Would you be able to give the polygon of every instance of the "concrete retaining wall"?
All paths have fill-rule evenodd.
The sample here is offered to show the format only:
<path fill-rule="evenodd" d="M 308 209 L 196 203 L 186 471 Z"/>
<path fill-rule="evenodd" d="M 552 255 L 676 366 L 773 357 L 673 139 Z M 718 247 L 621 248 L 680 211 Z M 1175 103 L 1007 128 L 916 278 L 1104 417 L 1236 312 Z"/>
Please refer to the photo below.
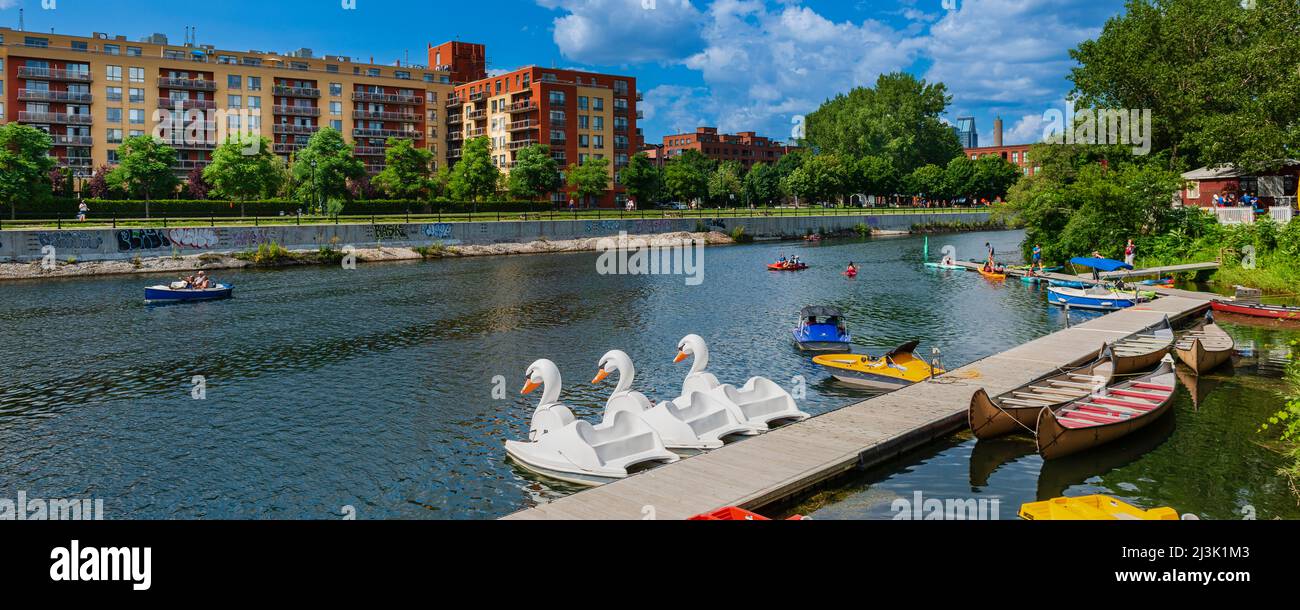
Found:
<path fill-rule="evenodd" d="M 850 230 L 862 223 L 877 230 L 905 231 L 915 224 L 988 221 L 988 212 L 965 212 L 961 213 L 702 218 L 602 220 L 560 220 L 400 224 L 361 224 L 249 227 L 210 227 L 166 229 L 85 229 L 0 231 L 0 261 L 25 261 L 41 259 L 45 246 L 52 246 L 58 261 L 73 257 L 80 261 L 124 259 L 217 252 L 225 253 L 253 250 L 263 243 L 276 243 L 290 249 L 315 249 L 325 245 L 359 247 L 482 244 L 531 242 L 543 238 L 554 241 L 633 234 L 654 234 L 697 230 L 701 227 L 724 232 L 743 226 L 747 234 L 759 238 L 799 237 L 810 232 Z"/>

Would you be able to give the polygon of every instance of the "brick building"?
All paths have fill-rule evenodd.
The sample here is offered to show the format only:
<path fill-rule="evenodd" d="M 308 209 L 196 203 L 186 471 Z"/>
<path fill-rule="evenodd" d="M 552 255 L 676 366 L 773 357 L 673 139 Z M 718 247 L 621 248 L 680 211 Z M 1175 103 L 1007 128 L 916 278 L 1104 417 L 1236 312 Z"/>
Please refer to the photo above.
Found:
<path fill-rule="evenodd" d="M 665 136 L 661 145 L 652 152 L 647 150 L 647 156 L 661 165 L 674 157 L 682 155 L 688 150 L 695 150 L 707 157 L 716 161 L 738 161 L 746 171 L 757 163 L 775 164 L 784 155 L 797 148 L 773 141 L 766 137 L 757 136 L 755 132 L 740 132 L 736 134 L 719 134 L 717 129 L 712 127 L 700 127 L 693 133 Z"/>

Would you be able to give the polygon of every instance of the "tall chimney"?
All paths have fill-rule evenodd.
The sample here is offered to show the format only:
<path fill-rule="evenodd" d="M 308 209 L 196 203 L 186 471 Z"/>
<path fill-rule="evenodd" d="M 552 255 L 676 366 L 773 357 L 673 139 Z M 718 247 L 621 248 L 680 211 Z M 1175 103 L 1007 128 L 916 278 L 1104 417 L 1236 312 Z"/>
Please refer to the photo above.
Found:
<path fill-rule="evenodd" d="M 1003 146 L 1003 125 L 1001 117 L 997 117 L 994 122 L 993 133 L 993 146 L 998 147 Z"/>

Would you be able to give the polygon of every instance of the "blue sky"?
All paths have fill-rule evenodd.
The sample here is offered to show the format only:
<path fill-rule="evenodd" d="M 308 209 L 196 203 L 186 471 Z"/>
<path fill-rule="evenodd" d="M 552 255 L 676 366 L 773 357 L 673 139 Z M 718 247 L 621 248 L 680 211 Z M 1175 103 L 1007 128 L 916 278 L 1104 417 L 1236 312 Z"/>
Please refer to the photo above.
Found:
<path fill-rule="evenodd" d="M 993 117 L 1004 118 L 1008 143 L 1035 141 L 1041 135 L 1043 112 L 1062 107 L 1068 89 L 1069 49 L 1098 33 L 1106 20 L 1122 11 L 1123 0 L 479 0 L 475 2 L 376 0 L 218 0 L 197 11 L 192 3 L 139 0 L 46 0 L 44 9 L 41 0 L 0 0 L 0 25 L 17 27 L 19 7 L 24 8 L 27 30 L 79 34 L 100 31 L 136 39 L 156 31 L 182 42 L 185 24 L 197 26 L 199 42 L 237 50 L 289 51 L 300 47 L 386 63 L 401 59 L 425 64 L 427 44 L 457 39 L 487 44 L 490 69 L 505 70 L 533 63 L 634 75 L 646 97 L 644 127 L 648 141 L 706 124 L 729 131 L 754 130 L 777 139 L 788 139 L 795 117 L 812 111 L 829 96 L 874 82 L 879 73 L 902 70 L 947 84 L 954 98 L 947 117 L 976 116 L 983 144 L 990 144 Z"/>

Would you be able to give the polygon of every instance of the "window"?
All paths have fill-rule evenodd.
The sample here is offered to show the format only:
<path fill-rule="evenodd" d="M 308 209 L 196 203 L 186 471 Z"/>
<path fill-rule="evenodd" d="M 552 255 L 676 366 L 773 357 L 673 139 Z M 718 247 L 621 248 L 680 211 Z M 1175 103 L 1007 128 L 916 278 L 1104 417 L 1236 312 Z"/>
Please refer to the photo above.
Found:
<path fill-rule="evenodd" d="M 103 47 L 103 52 L 108 55 L 120 55 L 121 50 L 119 45 L 113 44 L 104 44 Z"/>
<path fill-rule="evenodd" d="M 342 96 L 342 83 L 331 82 L 329 85 L 329 92 L 331 96 Z"/>
<path fill-rule="evenodd" d="M 122 70 L 121 66 L 108 65 L 106 68 L 106 80 L 111 81 L 120 82 L 122 79 Z"/>
<path fill-rule="evenodd" d="M 144 103 L 145 92 L 143 88 L 130 88 L 129 93 L 129 101 L 132 103 Z"/>
<path fill-rule="evenodd" d="M 592 103 L 593 101 L 593 109 L 596 111 L 604 111 L 604 102 L 603 98 L 593 98 Z"/>
<path fill-rule="evenodd" d="M 232 89 L 242 89 L 242 79 L 241 75 L 228 75 L 227 84 L 227 88 Z"/>
<path fill-rule="evenodd" d="M 578 125 L 579 129 L 584 129 L 584 130 L 589 128 L 589 121 L 590 117 L 587 115 L 578 115 Z"/>
<path fill-rule="evenodd" d="M 132 67 L 129 70 L 129 80 L 133 83 L 141 83 L 145 82 L 144 77 L 144 68 Z"/>
<path fill-rule="evenodd" d="M 424 82 L 428 82 L 430 83 L 435 82 L 435 74 L 425 73 L 423 77 Z"/>
<path fill-rule="evenodd" d="M 399 79 L 410 80 L 411 76 L 409 71 L 395 71 L 395 78 Z"/>
<path fill-rule="evenodd" d="M 144 130 L 133 129 L 128 131 L 128 137 L 133 137 L 131 138 L 142 136 L 144 135 Z"/>
<path fill-rule="evenodd" d="M 138 47 L 128 46 L 126 56 L 133 56 L 137 57 L 142 56 L 142 48 Z"/>
<path fill-rule="evenodd" d="M 242 107 L 242 96 L 238 95 L 228 95 L 227 107 L 231 109 L 238 109 Z"/>
<path fill-rule="evenodd" d="M 332 116 L 342 116 L 342 103 L 338 101 L 330 101 L 329 104 L 329 111 Z"/>
<path fill-rule="evenodd" d="M 106 88 L 106 97 L 107 101 L 113 101 L 118 102 L 122 101 L 122 87 L 110 86 Z"/>
<path fill-rule="evenodd" d="M 88 46 L 86 42 L 82 41 L 77 41 L 73 40 L 70 44 L 72 50 L 77 51 L 81 51 L 83 52 L 88 51 Z"/>
<path fill-rule="evenodd" d="M 260 58 L 250 57 L 244 57 L 240 59 L 242 65 L 253 66 L 261 66 L 263 62 Z"/>
<path fill-rule="evenodd" d="M 578 143 L 579 147 L 589 147 L 590 143 L 590 137 L 586 134 L 581 134 L 577 137 L 579 138 Z"/>
<path fill-rule="evenodd" d="M 330 65 L 326 65 L 326 73 L 339 73 L 339 65 L 328 64 Z"/>
<path fill-rule="evenodd" d="M 593 148 L 600 149 L 604 148 L 604 135 L 594 135 L 593 138 Z"/>
<path fill-rule="evenodd" d="M 366 72 L 367 76 L 376 77 L 380 77 L 380 69 L 376 68 L 368 68 Z"/>
<path fill-rule="evenodd" d="M 330 120 L 330 127 L 337 131 L 342 131 L 343 127 L 342 124 L 342 120 L 334 120 Z"/>
<path fill-rule="evenodd" d="M 24 45 L 29 47 L 48 48 L 49 44 L 49 40 L 46 38 L 33 37 L 29 36 L 24 38 Z"/>
<path fill-rule="evenodd" d="M 261 100 L 260 96 L 248 96 L 248 108 L 253 109 L 261 109 Z"/>
<path fill-rule="evenodd" d="M 120 144 L 123 140 L 123 130 L 119 128 L 108 128 L 106 134 L 106 139 L 109 144 Z"/>
<path fill-rule="evenodd" d="M 106 120 L 110 123 L 122 123 L 122 109 L 110 107 L 111 108 L 106 108 Z"/>
<path fill-rule="evenodd" d="M 144 111 L 141 109 L 137 109 L 133 108 L 128 110 L 129 123 L 134 124 L 144 124 Z"/>
<path fill-rule="evenodd" d="M 598 115 L 593 118 L 593 128 L 598 131 L 604 129 L 604 117 Z"/>
<path fill-rule="evenodd" d="M 577 99 L 577 106 L 579 110 L 589 110 L 589 98 L 584 96 L 579 96 Z"/>
<path fill-rule="evenodd" d="M 550 91 L 549 94 L 549 100 L 550 104 L 555 105 L 563 105 L 565 102 L 565 93 L 561 91 Z"/>
<path fill-rule="evenodd" d="M 254 76 L 250 76 L 248 79 L 248 90 L 253 91 L 259 91 L 262 89 L 261 84 L 261 77 Z"/>

